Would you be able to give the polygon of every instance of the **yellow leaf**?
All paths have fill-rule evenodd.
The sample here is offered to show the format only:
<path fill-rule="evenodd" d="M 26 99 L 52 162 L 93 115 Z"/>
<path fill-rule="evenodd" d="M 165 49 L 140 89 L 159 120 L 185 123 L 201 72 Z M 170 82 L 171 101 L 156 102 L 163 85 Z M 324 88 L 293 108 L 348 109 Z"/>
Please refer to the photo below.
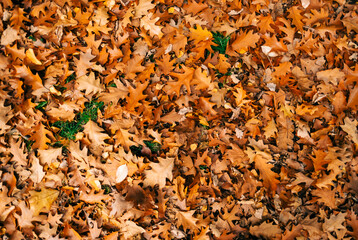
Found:
<path fill-rule="evenodd" d="M 170 7 L 168 10 L 168 13 L 174 13 L 175 10 L 174 7 Z"/>
<path fill-rule="evenodd" d="M 26 51 L 26 55 L 29 60 L 33 63 L 37 65 L 42 65 L 41 61 L 39 61 L 36 57 L 35 53 L 34 53 L 33 49 L 29 49 Z"/>
<path fill-rule="evenodd" d="M 195 44 L 196 44 L 202 41 L 207 41 L 212 39 L 212 33 L 205 28 L 203 30 L 202 27 L 199 25 L 197 25 L 197 29 L 191 28 L 190 29 L 190 39 L 194 40 Z"/>
<path fill-rule="evenodd" d="M 191 151 L 195 151 L 196 147 L 197 149 L 197 144 L 191 144 L 190 147 Z"/>
<path fill-rule="evenodd" d="M 199 123 L 203 125 L 208 127 L 209 125 L 209 124 L 206 119 L 202 116 L 199 116 Z"/>
<path fill-rule="evenodd" d="M 49 189 L 43 188 L 40 192 L 34 191 L 30 191 L 30 193 L 31 197 L 29 198 L 30 208 L 33 212 L 34 216 L 38 216 L 40 212 L 45 211 L 49 211 L 53 202 L 58 198 L 59 192 L 59 191 L 53 189 Z"/>

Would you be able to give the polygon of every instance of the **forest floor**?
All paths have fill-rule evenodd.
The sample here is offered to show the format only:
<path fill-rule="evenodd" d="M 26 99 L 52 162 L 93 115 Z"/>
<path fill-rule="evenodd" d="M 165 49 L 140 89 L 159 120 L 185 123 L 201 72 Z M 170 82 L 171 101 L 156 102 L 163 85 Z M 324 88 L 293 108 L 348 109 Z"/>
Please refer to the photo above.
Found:
<path fill-rule="evenodd" d="M 358 239 L 358 114 L 358 6 L 355 1 L 291 0 L 284 1 L 270 0 L 187 0 L 136 0 L 27 0 L 21 1 L 1 0 L 0 5 L 0 226 L 1 239 L 201 239 L 298 239 Z"/>

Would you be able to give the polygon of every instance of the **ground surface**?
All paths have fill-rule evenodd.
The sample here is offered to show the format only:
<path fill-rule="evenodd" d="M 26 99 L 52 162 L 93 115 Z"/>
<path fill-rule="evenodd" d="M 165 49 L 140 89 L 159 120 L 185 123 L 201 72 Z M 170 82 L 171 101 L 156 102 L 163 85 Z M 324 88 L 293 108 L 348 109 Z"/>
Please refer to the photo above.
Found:
<path fill-rule="evenodd" d="M 0 158 L 0 226 L 2 239 L 172 239 L 347 239 L 358 238 L 357 202 L 358 184 L 357 130 L 358 80 L 358 13 L 354 1 L 273 1 L 266 0 L 248 1 L 162 1 L 139 0 L 16 1 L 2 0 L 0 4 Z"/>

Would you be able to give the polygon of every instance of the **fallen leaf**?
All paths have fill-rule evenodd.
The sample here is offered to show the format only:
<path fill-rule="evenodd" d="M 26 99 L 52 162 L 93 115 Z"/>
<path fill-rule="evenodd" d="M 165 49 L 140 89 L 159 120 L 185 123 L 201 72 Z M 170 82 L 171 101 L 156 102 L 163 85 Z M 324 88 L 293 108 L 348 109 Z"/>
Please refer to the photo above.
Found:
<path fill-rule="evenodd" d="M 42 188 L 40 192 L 34 191 L 30 191 L 30 199 L 29 197 L 30 208 L 33 212 L 34 217 L 35 216 L 39 216 L 40 212 L 45 212 L 49 211 L 53 203 L 57 199 L 59 195 L 59 191 L 52 189 L 46 188 Z"/>

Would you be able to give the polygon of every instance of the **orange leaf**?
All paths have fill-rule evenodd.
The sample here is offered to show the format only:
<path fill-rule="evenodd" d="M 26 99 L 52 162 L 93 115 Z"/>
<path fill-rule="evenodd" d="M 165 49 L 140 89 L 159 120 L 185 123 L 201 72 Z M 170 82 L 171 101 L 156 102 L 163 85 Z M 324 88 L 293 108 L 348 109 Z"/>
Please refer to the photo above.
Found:
<path fill-rule="evenodd" d="M 76 67 L 76 74 L 78 78 L 86 74 L 88 68 L 89 68 L 96 63 L 90 61 L 95 58 L 95 56 L 91 54 L 91 48 L 87 49 L 85 53 L 82 53 L 81 51 L 79 59 L 74 59 L 74 60 Z"/>
<path fill-rule="evenodd" d="M 347 105 L 349 107 L 356 110 L 357 109 L 358 101 L 358 85 L 356 85 L 350 92 L 350 94 Z"/>
<path fill-rule="evenodd" d="M 299 30 L 303 31 L 303 25 L 304 25 L 302 21 L 303 17 L 301 15 L 302 10 L 300 10 L 299 11 L 298 6 L 294 6 L 288 10 L 289 12 L 289 13 L 288 17 L 292 19 L 293 23 Z"/>
<path fill-rule="evenodd" d="M 185 212 L 181 211 L 177 212 L 177 217 L 179 226 L 180 225 L 182 225 L 184 230 L 188 230 L 189 229 L 191 231 L 198 229 L 198 227 L 196 223 L 200 220 L 192 216 L 194 215 L 195 210 L 190 210 L 192 211 Z"/>
<path fill-rule="evenodd" d="M 85 126 L 84 124 L 84 131 L 83 131 L 88 137 L 94 145 L 105 145 L 107 144 L 103 141 L 109 138 L 109 136 L 105 133 L 103 133 L 104 130 L 100 127 L 94 121 L 90 120 Z"/>
<path fill-rule="evenodd" d="M 88 75 L 83 75 L 77 79 L 78 87 L 79 90 L 85 90 L 85 94 L 87 95 L 92 93 L 95 94 L 99 92 L 102 92 L 104 89 L 100 82 L 100 80 L 95 78 L 95 76 L 94 72 L 89 72 L 91 73 L 87 76 Z"/>
<path fill-rule="evenodd" d="M 48 147 L 47 143 L 50 143 L 51 141 L 49 138 L 49 137 L 54 138 L 52 132 L 46 129 L 44 125 L 41 123 L 36 126 L 35 131 L 31 137 L 29 139 L 35 141 L 32 147 L 35 149 L 41 149 L 39 150 L 48 149 Z"/>
<path fill-rule="evenodd" d="M 260 172 L 260 177 L 263 181 L 263 185 L 271 191 L 274 192 L 276 191 L 277 185 L 280 181 L 277 179 L 279 175 L 271 170 L 273 168 L 273 164 L 267 163 L 272 160 L 272 156 L 265 152 L 257 150 L 256 152 L 250 148 L 249 149 L 245 151 L 249 157 L 251 161 L 255 161 L 255 168 L 259 170 Z"/>
<path fill-rule="evenodd" d="M 188 93 L 190 94 L 191 92 L 190 88 L 192 79 L 193 79 L 195 70 L 193 68 L 185 67 L 187 66 L 182 66 L 182 68 L 184 72 L 183 73 L 179 73 L 173 72 L 175 73 L 170 73 L 170 75 L 177 78 L 179 80 L 176 82 L 170 82 L 167 84 L 171 87 L 168 92 L 169 94 L 173 92 L 176 92 L 177 96 L 179 96 L 181 87 L 183 85 L 185 86 Z"/>
<path fill-rule="evenodd" d="M 64 229 L 62 231 L 62 236 L 72 240 L 82 240 L 82 237 L 70 226 L 68 222 L 65 222 L 64 227 Z"/>
<path fill-rule="evenodd" d="M 253 33 L 253 30 L 251 30 L 246 33 L 241 33 L 243 32 L 237 33 L 237 35 L 235 40 L 231 45 L 232 49 L 240 53 L 247 52 L 249 48 L 250 47 L 254 48 L 256 47 L 256 43 L 259 41 L 260 37 L 261 36 L 257 33 Z"/>
<path fill-rule="evenodd" d="M 139 55 L 133 55 L 135 56 L 131 58 L 126 65 L 125 71 L 124 72 L 126 76 L 126 79 L 132 79 L 136 77 L 136 73 L 141 72 L 146 68 L 140 64 L 143 62 L 144 57 Z"/>
<path fill-rule="evenodd" d="M 139 102 L 139 101 L 144 100 L 147 96 L 148 95 L 144 95 L 143 92 L 147 87 L 149 83 L 149 81 L 146 81 L 146 82 L 142 84 L 138 83 L 135 89 L 131 85 L 129 88 L 129 95 L 127 98 L 127 103 L 126 107 L 128 111 L 134 111 L 136 107 L 140 105 Z"/>

